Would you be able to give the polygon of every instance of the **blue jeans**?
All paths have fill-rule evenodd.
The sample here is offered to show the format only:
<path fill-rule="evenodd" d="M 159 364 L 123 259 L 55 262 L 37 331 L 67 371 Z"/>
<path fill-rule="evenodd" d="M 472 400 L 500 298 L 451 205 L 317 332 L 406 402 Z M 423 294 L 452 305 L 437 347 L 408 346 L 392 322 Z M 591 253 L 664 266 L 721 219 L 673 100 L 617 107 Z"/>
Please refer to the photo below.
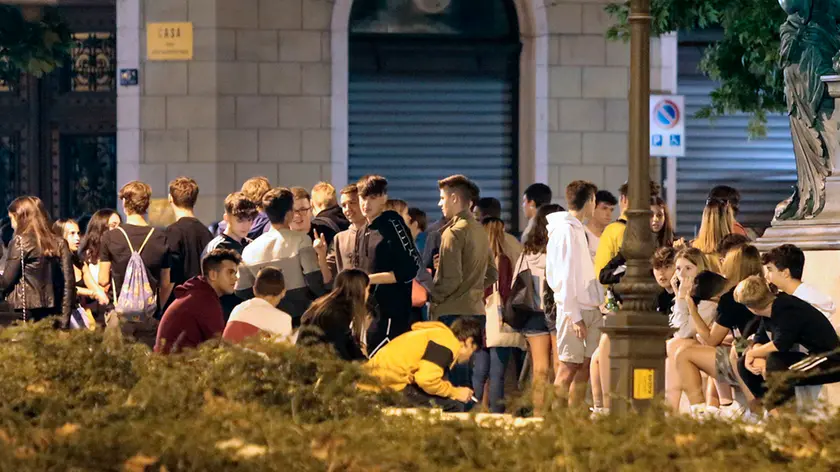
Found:
<path fill-rule="evenodd" d="M 473 375 L 471 371 L 471 366 L 475 361 L 475 353 L 468 364 L 456 364 L 449 374 L 449 379 L 452 384 L 457 387 L 473 387 L 472 379 Z M 450 327 L 457 320 L 463 318 L 473 318 L 478 320 L 484 325 L 485 316 L 480 315 L 441 315 L 437 320 Z M 480 350 L 475 352 L 480 352 Z"/>
<path fill-rule="evenodd" d="M 474 364 L 473 368 L 472 381 L 475 396 L 480 402 L 483 398 L 484 388 L 489 376 L 489 405 L 491 413 L 504 413 L 505 409 L 504 402 L 504 379 L 506 367 L 514 348 L 506 347 L 492 347 L 479 350 L 474 354 L 473 359 Z"/>

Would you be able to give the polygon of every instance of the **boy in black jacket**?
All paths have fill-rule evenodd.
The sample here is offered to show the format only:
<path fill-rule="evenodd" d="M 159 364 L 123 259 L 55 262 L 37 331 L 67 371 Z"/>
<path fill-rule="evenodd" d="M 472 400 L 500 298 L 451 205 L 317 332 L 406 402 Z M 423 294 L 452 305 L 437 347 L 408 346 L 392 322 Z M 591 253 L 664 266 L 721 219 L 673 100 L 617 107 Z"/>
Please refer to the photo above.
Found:
<path fill-rule="evenodd" d="M 370 302 L 374 319 L 367 332 L 366 344 L 368 348 L 368 353 L 372 357 L 380 347 L 396 337 L 410 330 L 412 281 L 417 274 L 421 264 L 421 259 L 410 232 L 403 219 L 397 212 L 384 210 L 387 200 L 387 180 L 380 176 L 366 176 L 357 185 L 362 211 L 368 223 L 356 233 L 355 260 L 354 266 L 368 273 L 370 277 Z"/>

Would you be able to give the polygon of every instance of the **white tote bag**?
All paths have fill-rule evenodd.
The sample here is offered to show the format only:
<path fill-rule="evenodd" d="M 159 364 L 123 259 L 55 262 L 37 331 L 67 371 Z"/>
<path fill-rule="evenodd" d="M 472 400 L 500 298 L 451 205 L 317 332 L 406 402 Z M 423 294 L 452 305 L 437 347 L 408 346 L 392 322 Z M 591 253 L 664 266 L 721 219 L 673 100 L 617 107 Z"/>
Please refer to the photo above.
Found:
<path fill-rule="evenodd" d="M 498 284 L 494 284 L 494 289 L 492 294 L 486 299 L 485 304 L 486 325 L 485 327 L 487 347 L 515 347 L 523 350 L 526 349 L 526 341 L 523 335 L 517 332 L 511 327 L 503 322 L 502 311 L 504 308 L 498 288 Z"/>

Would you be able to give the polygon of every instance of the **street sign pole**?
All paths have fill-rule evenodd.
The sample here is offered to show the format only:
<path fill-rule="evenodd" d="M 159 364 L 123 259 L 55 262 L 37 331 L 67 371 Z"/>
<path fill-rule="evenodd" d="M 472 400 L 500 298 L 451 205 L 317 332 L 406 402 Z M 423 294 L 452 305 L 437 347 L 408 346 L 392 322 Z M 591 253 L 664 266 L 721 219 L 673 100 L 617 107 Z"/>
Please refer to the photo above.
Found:
<path fill-rule="evenodd" d="M 622 309 L 615 316 L 608 316 L 604 330 L 611 340 L 611 384 L 607 393 L 613 395 L 612 408 L 615 412 L 647 407 L 659 392 L 664 390 L 665 341 L 671 331 L 666 318 L 654 311 L 655 298 L 659 288 L 652 275 L 649 260 L 654 250 L 654 239 L 650 227 L 649 161 L 651 144 L 650 129 L 650 0 L 632 0 L 629 21 L 631 25 L 631 60 L 629 154 L 629 207 L 622 251 L 627 260 L 626 274 L 617 288 L 623 299 Z"/>

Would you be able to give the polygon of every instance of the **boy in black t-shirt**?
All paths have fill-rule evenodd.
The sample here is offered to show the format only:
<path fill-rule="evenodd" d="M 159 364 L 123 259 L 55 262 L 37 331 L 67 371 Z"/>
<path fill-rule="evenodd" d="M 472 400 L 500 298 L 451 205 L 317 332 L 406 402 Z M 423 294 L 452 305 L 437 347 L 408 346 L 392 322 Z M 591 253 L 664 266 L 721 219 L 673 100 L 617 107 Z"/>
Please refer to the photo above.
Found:
<path fill-rule="evenodd" d="M 752 276 L 741 282 L 735 290 L 735 300 L 745 305 L 755 314 L 769 321 L 766 325 L 772 333 L 772 342 L 766 336 L 758 336 L 754 345 L 750 347 L 739 361 L 739 372 L 750 390 L 759 399 L 764 399 L 771 410 L 784 404 L 794 396 L 794 387 L 806 385 L 821 385 L 840 381 L 840 358 L 837 353 L 840 348 L 840 341 L 831 323 L 820 311 L 801 299 L 782 293 L 774 295 L 763 278 Z M 763 378 L 775 374 L 786 375 L 774 391 L 768 390 Z M 793 350 L 796 345 L 804 347 L 812 356 Z M 800 366 L 807 359 L 813 361 Z"/>
<path fill-rule="evenodd" d="M 675 260 L 676 250 L 672 247 L 660 247 L 654 254 L 651 259 L 651 263 L 654 277 L 658 285 L 664 290 L 657 296 L 656 307 L 657 312 L 667 316 L 670 316 L 674 303 L 675 294 L 674 296 L 671 280 L 674 276 L 675 272 Z"/>
<path fill-rule="evenodd" d="M 155 317 L 160 319 L 161 313 L 160 306 L 171 294 L 174 286 L 170 277 L 170 257 L 165 234 L 150 227 L 144 216 L 149 207 L 152 190 L 148 184 L 138 181 L 131 181 L 121 188 L 118 195 L 123 205 L 127 222 L 120 224 L 119 229 L 109 231 L 102 236 L 98 281 L 110 296 L 113 305 L 121 290 L 131 252 L 126 236 L 135 250 L 139 251 L 148 275 L 151 290 L 157 294 L 158 310 Z M 147 322 L 121 322 L 109 313 L 106 322 L 110 328 L 119 326 L 124 334 L 133 336 L 153 348 L 155 340 L 157 323 L 154 319 Z"/>
<path fill-rule="evenodd" d="M 201 275 L 201 255 L 212 238 L 210 231 L 194 216 L 194 209 L 199 193 L 199 188 L 195 180 L 185 177 L 178 177 L 169 184 L 169 201 L 177 220 L 166 229 L 166 237 L 172 260 L 172 282 L 176 286 L 195 276 Z"/>
<path fill-rule="evenodd" d="M 241 256 L 243 250 L 250 241 L 247 235 L 258 212 L 257 206 L 241 192 L 235 192 L 228 195 L 224 202 L 225 212 L 224 216 L 225 228 L 224 232 L 210 241 L 205 248 L 202 257 L 216 249 L 223 249 L 232 250 Z M 233 294 L 220 296 L 225 321 L 227 321 L 234 308 L 244 300 Z"/>

